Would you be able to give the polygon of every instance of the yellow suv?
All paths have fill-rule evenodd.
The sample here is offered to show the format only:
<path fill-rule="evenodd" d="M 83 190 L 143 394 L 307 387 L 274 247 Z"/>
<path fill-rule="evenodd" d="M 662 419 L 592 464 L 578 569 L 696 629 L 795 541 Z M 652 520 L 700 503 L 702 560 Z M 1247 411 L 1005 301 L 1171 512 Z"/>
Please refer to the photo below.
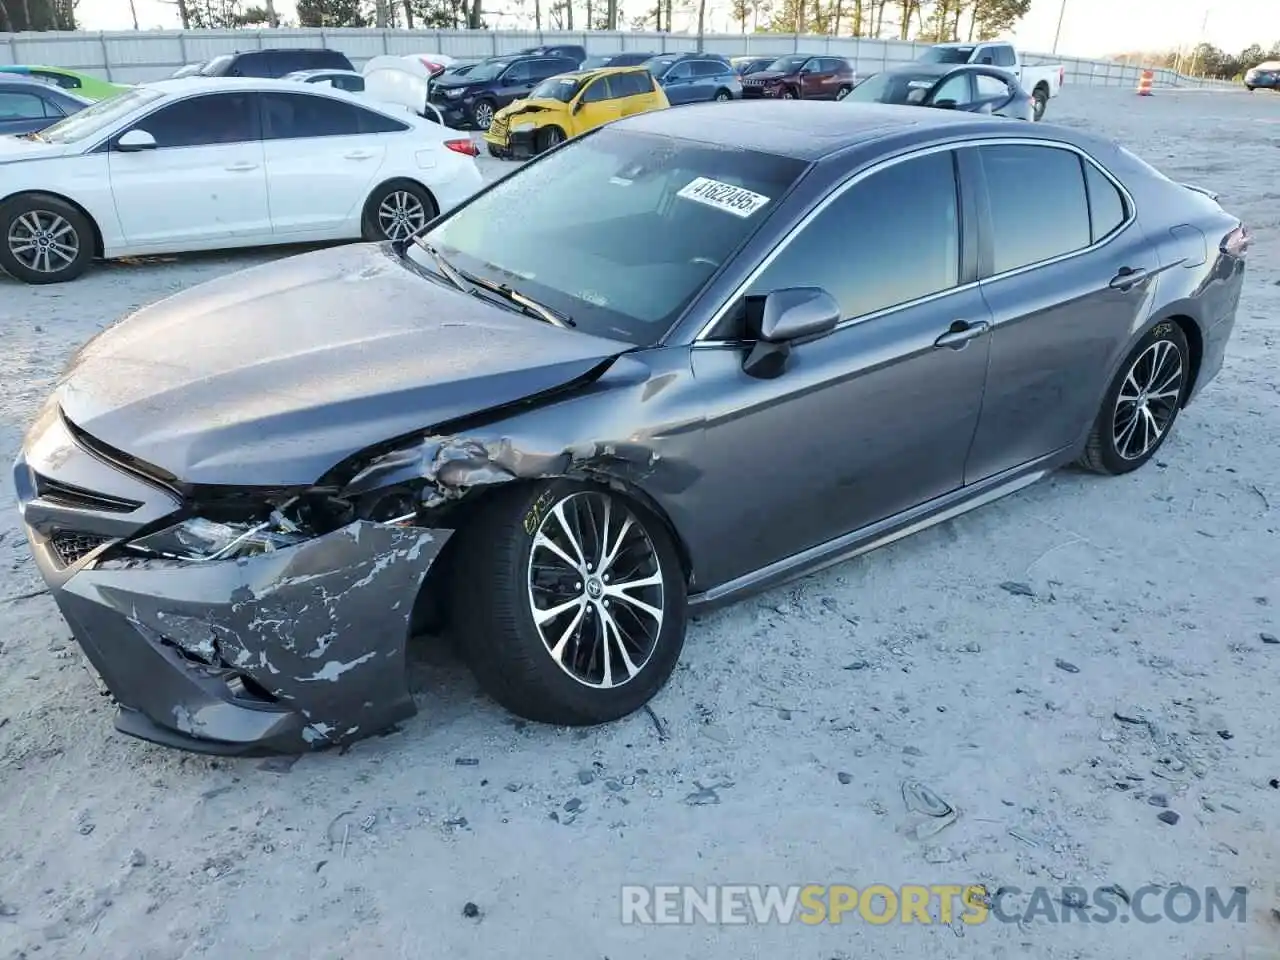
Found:
<path fill-rule="evenodd" d="M 544 80 L 533 89 L 527 98 L 514 102 L 496 113 L 484 136 L 490 155 L 505 159 L 526 159 L 551 148 L 568 139 L 620 118 L 669 107 L 669 103 L 661 87 L 644 67 L 616 67 L 566 73 Z"/>

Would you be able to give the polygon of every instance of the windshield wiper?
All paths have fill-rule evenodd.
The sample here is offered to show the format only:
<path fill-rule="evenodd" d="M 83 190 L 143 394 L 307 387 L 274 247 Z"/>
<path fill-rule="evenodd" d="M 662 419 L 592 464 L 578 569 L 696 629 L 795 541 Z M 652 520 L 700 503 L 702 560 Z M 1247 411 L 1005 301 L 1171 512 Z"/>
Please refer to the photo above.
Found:
<path fill-rule="evenodd" d="M 449 262 L 436 248 L 421 238 L 415 236 L 412 241 L 429 254 L 440 273 L 461 291 L 472 295 L 476 292 L 475 287 L 454 267 Z"/>
<path fill-rule="evenodd" d="M 506 284 L 498 284 L 475 278 L 469 278 L 480 287 L 498 294 L 509 302 L 522 308 L 523 312 L 553 325 L 565 328 L 576 327 L 576 323 L 571 317 L 559 313 L 533 299 L 528 297 Z"/>

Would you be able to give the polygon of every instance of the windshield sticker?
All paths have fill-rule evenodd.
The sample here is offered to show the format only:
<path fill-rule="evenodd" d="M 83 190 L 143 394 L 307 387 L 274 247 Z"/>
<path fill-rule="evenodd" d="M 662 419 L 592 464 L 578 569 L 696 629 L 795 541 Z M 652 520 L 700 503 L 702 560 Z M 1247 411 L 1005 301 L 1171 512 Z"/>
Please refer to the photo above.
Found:
<path fill-rule="evenodd" d="M 697 177 L 679 191 L 677 196 L 731 213 L 742 218 L 747 218 L 769 202 L 770 198 L 741 187 L 704 177 Z"/>
<path fill-rule="evenodd" d="M 934 81 L 926 80 L 913 80 L 908 82 L 907 86 L 912 89 L 930 89 L 933 85 Z"/>
<path fill-rule="evenodd" d="M 628 187 L 632 185 L 634 181 L 620 176 L 614 176 L 610 178 L 609 183 L 617 186 Z"/>

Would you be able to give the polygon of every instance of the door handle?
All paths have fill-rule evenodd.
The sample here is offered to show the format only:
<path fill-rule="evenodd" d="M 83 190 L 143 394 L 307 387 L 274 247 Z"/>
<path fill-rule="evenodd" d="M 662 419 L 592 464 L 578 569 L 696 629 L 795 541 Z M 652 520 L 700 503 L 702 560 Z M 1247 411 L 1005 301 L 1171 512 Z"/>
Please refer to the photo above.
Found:
<path fill-rule="evenodd" d="M 1148 271 L 1141 268 L 1122 267 L 1109 283 L 1110 287 L 1124 292 L 1143 280 L 1148 276 Z"/>
<path fill-rule="evenodd" d="M 948 331 L 937 338 L 934 343 L 936 347 L 947 347 L 954 350 L 962 349 L 968 342 L 986 333 L 990 324 L 986 321 L 978 321 L 970 322 L 962 320 L 955 320 Z"/>
<path fill-rule="evenodd" d="M 344 159 L 359 160 L 369 159 L 374 156 L 373 151 L 356 150 L 344 154 Z"/>
<path fill-rule="evenodd" d="M 258 164 L 247 162 L 240 162 L 228 165 L 224 168 L 228 171 L 233 172 L 246 172 L 258 169 Z"/>

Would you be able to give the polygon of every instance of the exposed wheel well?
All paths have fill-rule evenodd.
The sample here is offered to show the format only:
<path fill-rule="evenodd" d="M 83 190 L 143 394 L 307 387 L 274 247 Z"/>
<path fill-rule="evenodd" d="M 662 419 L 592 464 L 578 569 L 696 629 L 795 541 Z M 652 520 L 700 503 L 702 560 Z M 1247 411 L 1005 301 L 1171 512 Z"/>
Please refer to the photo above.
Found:
<path fill-rule="evenodd" d="M 412 615 L 411 634 L 436 633 L 448 624 L 450 617 L 450 602 L 454 591 L 450 578 L 455 565 L 454 556 L 467 529 L 478 515 L 499 497 L 515 495 L 515 491 L 537 482 L 537 480 L 515 480 L 475 489 L 449 508 L 445 525 L 455 531 L 430 567 L 416 598 Z M 662 508 L 644 492 L 630 485 L 609 488 L 632 500 L 653 514 L 666 528 L 672 539 L 687 583 L 692 573 L 692 562 L 688 547 L 675 526 Z"/>
<path fill-rule="evenodd" d="M 1040 81 L 1033 90 L 1033 93 L 1042 93 L 1047 97 L 1049 94 L 1049 87 L 1048 83 L 1044 81 Z"/>
<path fill-rule="evenodd" d="M 93 235 L 94 257 L 101 258 L 104 254 L 104 245 L 101 230 L 94 217 L 83 206 L 67 196 L 52 191 L 42 190 L 26 190 L 11 194 L 0 199 L 0 207 L 12 201 L 24 197 L 51 197 L 71 206 L 84 216 L 90 225 Z"/>
<path fill-rule="evenodd" d="M 1203 353 L 1203 340 L 1199 326 L 1189 316 L 1177 315 L 1165 319 L 1178 324 L 1186 339 L 1190 353 L 1190 369 L 1187 389 L 1184 395 L 1184 404 L 1194 388 L 1200 371 Z"/>

